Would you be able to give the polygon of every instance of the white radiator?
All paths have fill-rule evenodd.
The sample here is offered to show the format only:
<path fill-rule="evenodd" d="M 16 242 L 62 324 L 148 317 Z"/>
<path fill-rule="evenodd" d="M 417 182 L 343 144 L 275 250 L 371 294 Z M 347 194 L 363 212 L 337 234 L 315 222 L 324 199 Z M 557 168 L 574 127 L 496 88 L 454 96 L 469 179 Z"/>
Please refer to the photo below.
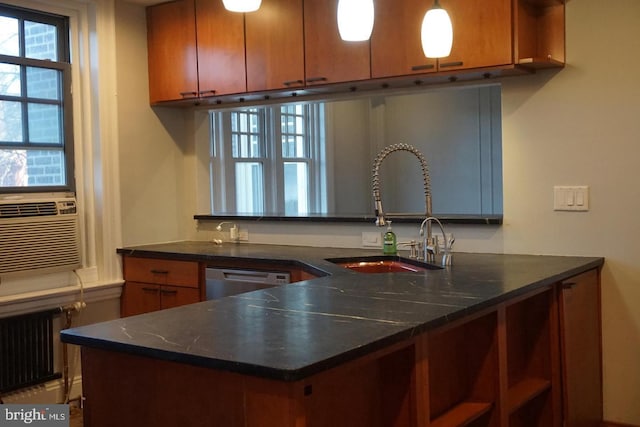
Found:
<path fill-rule="evenodd" d="M 14 274 L 23 274 L 27 272 L 42 273 L 61 271 L 69 271 L 80 267 L 81 263 L 78 217 L 75 198 L 63 198 L 59 199 L 19 201 L 0 200 L 0 276 Z"/>

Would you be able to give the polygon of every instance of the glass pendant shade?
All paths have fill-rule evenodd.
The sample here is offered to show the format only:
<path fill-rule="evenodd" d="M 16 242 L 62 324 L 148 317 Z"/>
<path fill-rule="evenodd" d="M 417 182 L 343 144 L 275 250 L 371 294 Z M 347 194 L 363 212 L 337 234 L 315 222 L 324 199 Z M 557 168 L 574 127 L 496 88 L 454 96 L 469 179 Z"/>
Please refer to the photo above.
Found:
<path fill-rule="evenodd" d="M 440 58 L 449 56 L 452 47 L 453 33 L 451 20 L 448 14 L 439 4 L 436 0 L 434 7 L 427 11 L 423 20 L 421 31 L 421 40 L 424 53 L 427 58 Z"/>
<path fill-rule="evenodd" d="M 259 9 L 261 4 L 261 0 L 222 0 L 225 8 L 230 11 L 235 12 L 251 12 L 255 11 Z"/>
<path fill-rule="evenodd" d="M 372 32 L 374 21 L 374 7 L 373 0 L 339 0 L 337 12 L 338 29 L 342 40 L 349 41 L 365 41 L 369 39 Z"/>

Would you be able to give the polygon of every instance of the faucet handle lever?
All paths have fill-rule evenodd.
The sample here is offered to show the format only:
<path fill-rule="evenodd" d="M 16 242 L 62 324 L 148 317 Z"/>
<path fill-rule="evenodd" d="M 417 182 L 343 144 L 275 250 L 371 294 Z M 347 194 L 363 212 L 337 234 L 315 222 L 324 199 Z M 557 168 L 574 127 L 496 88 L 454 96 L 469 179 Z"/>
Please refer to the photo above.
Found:
<path fill-rule="evenodd" d="M 420 244 L 414 240 L 412 240 L 408 242 L 400 242 L 396 245 L 401 246 L 408 246 L 410 251 L 409 258 L 412 259 L 418 259 L 418 249 Z"/>

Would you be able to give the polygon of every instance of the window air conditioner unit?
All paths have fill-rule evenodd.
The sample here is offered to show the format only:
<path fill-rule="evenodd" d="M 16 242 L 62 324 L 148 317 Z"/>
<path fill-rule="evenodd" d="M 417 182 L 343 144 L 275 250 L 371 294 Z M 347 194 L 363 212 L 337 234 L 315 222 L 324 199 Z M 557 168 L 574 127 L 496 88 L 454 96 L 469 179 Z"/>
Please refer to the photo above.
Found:
<path fill-rule="evenodd" d="M 46 273 L 73 270 L 81 266 L 80 243 L 78 217 L 76 202 L 75 198 L 59 198 L 55 199 L 33 199 L 28 201 L 0 200 L 0 276 L 13 274 L 36 273 Z"/>

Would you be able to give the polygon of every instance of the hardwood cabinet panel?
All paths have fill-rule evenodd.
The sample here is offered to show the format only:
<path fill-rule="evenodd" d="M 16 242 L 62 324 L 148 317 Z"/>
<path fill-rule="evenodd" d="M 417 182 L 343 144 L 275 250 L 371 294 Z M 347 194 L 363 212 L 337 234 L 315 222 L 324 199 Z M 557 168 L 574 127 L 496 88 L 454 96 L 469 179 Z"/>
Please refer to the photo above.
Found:
<path fill-rule="evenodd" d="M 174 101 L 197 96 L 198 87 L 197 74 L 195 14 L 193 0 L 180 0 L 147 8 L 148 63 L 149 71 L 149 91 L 151 104 L 164 101 Z"/>
<path fill-rule="evenodd" d="M 199 286 L 199 269 L 198 262 L 147 258 L 124 257 L 124 274 L 125 280 L 130 281 L 149 283 L 165 285 L 166 284 L 198 288 Z"/>
<path fill-rule="evenodd" d="M 512 46 L 512 31 L 511 0 L 440 0 L 441 6 L 446 9 L 451 18 L 453 27 L 453 46 L 450 56 L 439 59 L 439 71 L 485 67 L 509 64 L 513 63 Z"/>
<path fill-rule="evenodd" d="M 358 42 L 346 42 L 341 40 L 337 25 L 337 6 L 338 0 L 305 0 L 304 5 L 305 62 L 306 85 L 312 85 L 363 80 L 371 78 L 370 67 L 370 41 Z"/>
<path fill-rule="evenodd" d="M 445 327 L 428 333 L 428 357 L 429 413 L 431 420 L 431 426 L 457 426 L 468 425 L 475 420 L 482 420 L 482 425 L 489 427 L 497 427 L 499 423 L 499 413 L 497 409 L 499 398 L 500 373 L 499 368 L 499 345 L 497 329 L 497 312 L 493 311 L 488 314 L 454 327 Z"/>
<path fill-rule="evenodd" d="M 378 0 L 375 4 L 375 22 L 371 40 L 371 73 L 373 78 L 400 76 L 415 73 L 427 73 L 436 71 L 436 60 L 425 57 L 421 43 L 421 31 L 422 21 L 427 11 L 433 4 L 422 0 L 404 0 L 402 7 L 398 6 L 398 0 Z"/>
<path fill-rule="evenodd" d="M 278 89 L 290 87 L 300 87 L 304 85 L 304 54 L 303 31 L 303 13 L 302 0 L 271 0 L 263 3 L 257 12 L 246 14 L 245 18 L 246 32 L 246 51 L 247 87 L 249 92 Z"/>
<path fill-rule="evenodd" d="M 601 317 L 599 276 L 597 270 L 592 270 L 561 283 L 560 298 L 560 307 L 561 337 L 563 361 L 563 391 L 565 420 L 568 427 L 598 427 L 603 418 L 602 393 L 601 348 Z"/>
<path fill-rule="evenodd" d="M 134 315 L 200 302 L 200 293 L 199 289 L 178 287 L 174 286 L 163 286 L 145 283 L 127 281 L 125 285 L 122 298 L 121 313 L 123 317 Z"/>
<path fill-rule="evenodd" d="M 536 0 L 516 0 L 517 6 L 514 13 L 515 39 L 514 54 L 516 63 L 532 69 L 555 67 L 560 67 L 564 65 L 565 59 L 565 2 L 561 0 L 540 1 Z"/>
<path fill-rule="evenodd" d="M 122 296 L 121 313 L 122 317 L 141 314 L 154 311 L 159 310 L 161 306 L 160 299 L 160 286 L 146 283 L 126 282 L 124 287 Z"/>
<path fill-rule="evenodd" d="M 557 307 L 555 297 L 555 288 L 551 288 L 522 300 L 508 305 L 505 310 L 506 325 L 504 339 L 506 343 L 506 396 L 503 418 L 510 420 L 509 425 L 519 426 L 524 425 L 543 427 L 559 427 L 561 423 L 560 364 Z"/>
<path fill-rule="evenodd" d="M 225 9 L 221 1 L 201 0 L 196 0 L 197 53 L 198 61 L 199 96 L 203 97 L 246 92 L 247 88 L 246 84 L 244 36 L 244 21 L 243 14 L 230 12 Z"/>
<path fill-rule="evenodd" d="M 160 290 L 160 309 L 165 309 L 200 302 L 200 293 L 199 289 L 168 286 L 162 286 Z"/>

